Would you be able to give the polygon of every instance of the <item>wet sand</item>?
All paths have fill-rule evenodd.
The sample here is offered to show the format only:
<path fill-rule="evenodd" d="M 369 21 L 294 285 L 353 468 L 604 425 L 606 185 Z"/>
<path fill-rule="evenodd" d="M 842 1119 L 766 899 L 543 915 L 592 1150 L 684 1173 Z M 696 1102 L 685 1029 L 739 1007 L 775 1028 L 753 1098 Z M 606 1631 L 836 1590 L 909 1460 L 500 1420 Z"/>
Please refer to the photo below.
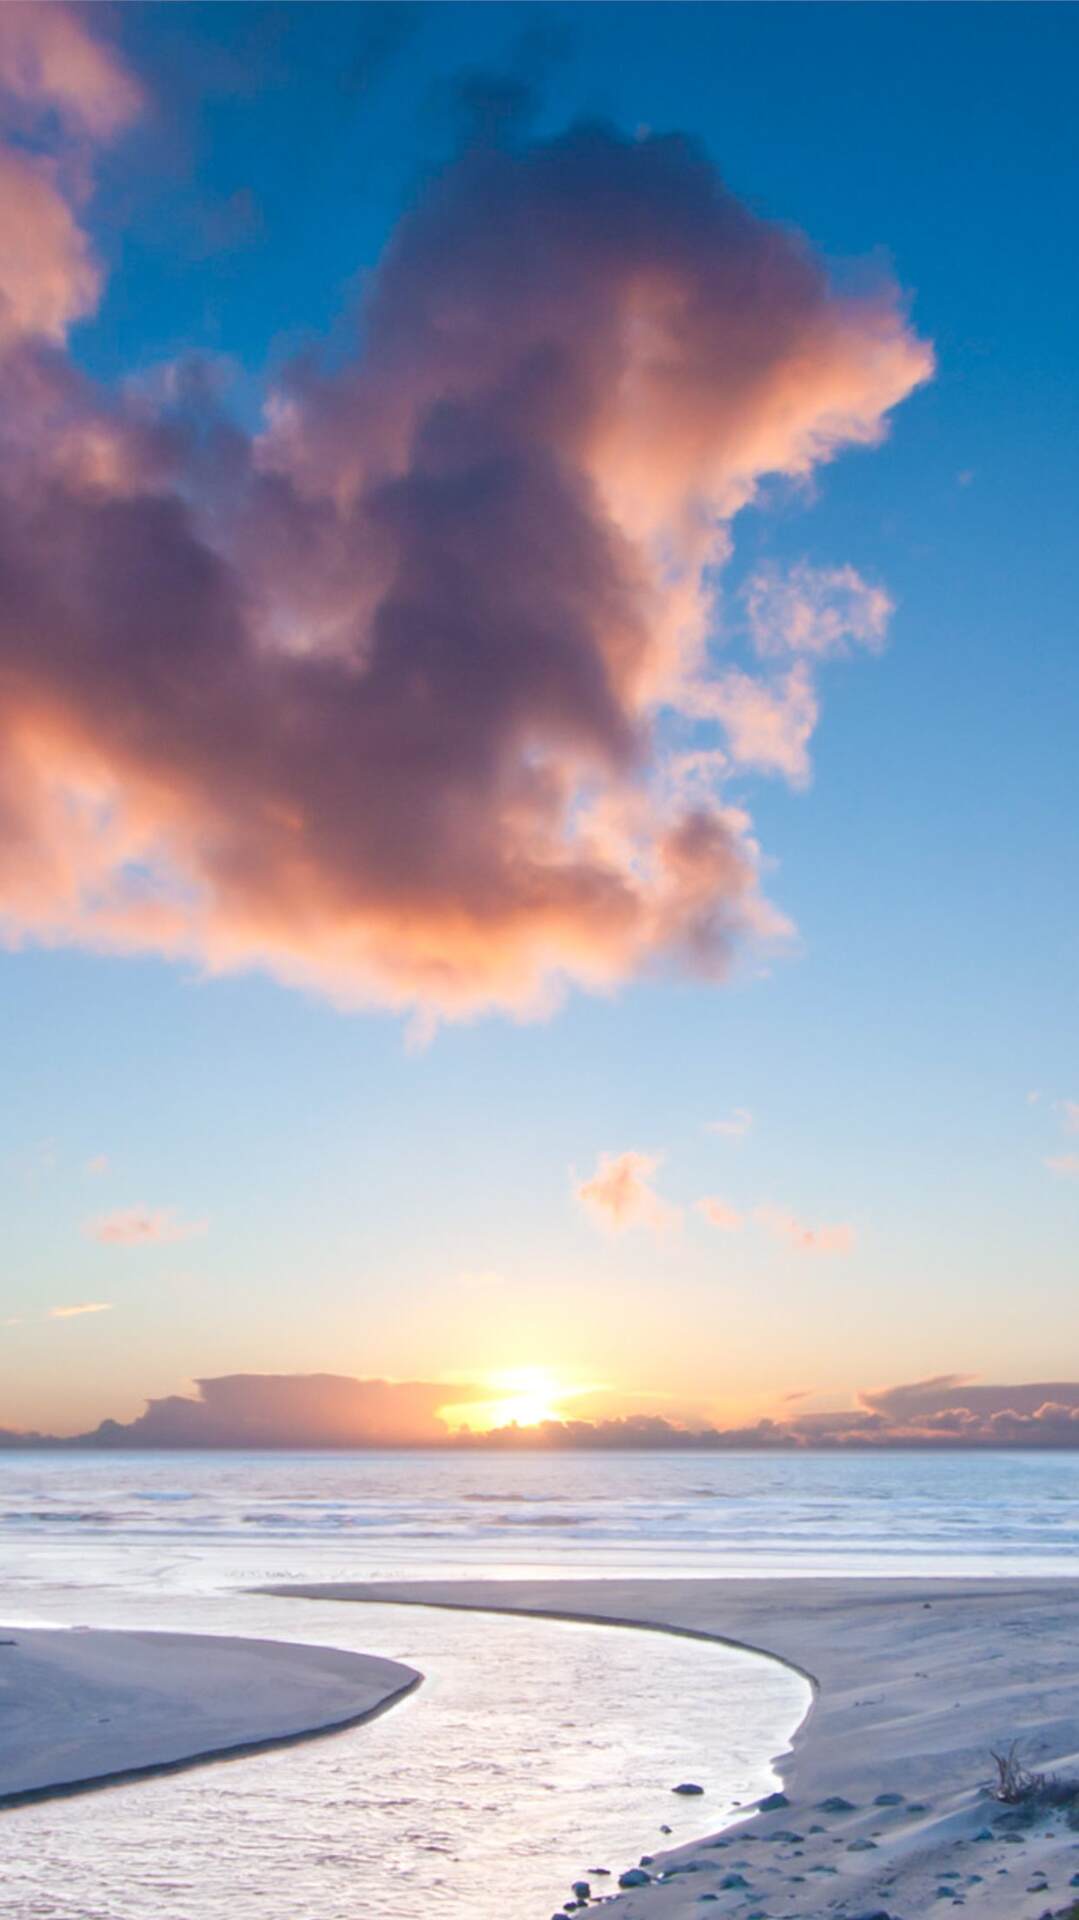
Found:
<path fill-rule="evenodd" d="M 1062 1810 L 1029 1819 L 990 1798 L 991 1750 L 1020 1739 L 1027 1765 L 1079 1776 L 1079 1582 L 927 1579 L 471 1581 L 274 1587 L 271 1592 L 332 1599 L 475 1608 L 622 1624 L 724 1639 L 788 1662 L 812 1680 L 816 1698 L 789 1754 L 777 1757 L 784 1801 L 713 1837 L 638 1862 L 610 1862 L 611 1876 L 588 1882 L 618 1920 L 752 1919 L 804 1920 L 823 1915 L 905 1920 L 963 1905 L 986 1920 L 1032 1920 L 1067 1912 L 1079 1898 L 1079 1833 Z M 700 1753 L 689 1778 L 704 1788 L 700 1826 L 707 1828 L 708 1754 Z M 618 1878 L 625 1871 L 646 1874 L 645 1883 L 617 1893 Z M 580 1911 L 567 1890 L 565 1911 Z"/>

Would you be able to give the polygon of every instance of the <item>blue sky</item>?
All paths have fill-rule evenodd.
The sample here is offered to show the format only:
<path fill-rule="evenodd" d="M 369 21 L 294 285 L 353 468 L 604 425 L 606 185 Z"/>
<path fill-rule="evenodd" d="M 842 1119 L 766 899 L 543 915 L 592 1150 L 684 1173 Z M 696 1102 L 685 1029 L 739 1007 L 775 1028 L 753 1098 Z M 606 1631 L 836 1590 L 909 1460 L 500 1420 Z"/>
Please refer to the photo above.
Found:
<path fill-rule="evenodd" d="M 251 428 L 272 374 L 313 337 L 335 343 L 349 288 L 371 273 L 398 218 L 457 140 L 461 74 L 514 71 L 535 80 L 541 136 L 581 116 L 701 138 L 730 188 L 756 212 L 801 228 L 842 279 L 869 255 L 889 264 L 938 360 L 935 378 L 898 406 L 881 447 L 845 452 L 803 484 L 775 480 L 737 519 L 724 603 L 760 565 L 854 566 L 896 601 L 885 652 L 824 667 L 808 790 L 743 772 L 734 783 L 765 853 L 767 890 L 799 930 L 789 953 L 745 956 L 731 983 L 630 980 L 606 996 L 575 989 L 551 1017 L 524 1023 L 496 1014 L 443 1026 L 419 1048 L 393 1011 L 352 1011 L 253 974 L 206 979 L 195 964 L 26 946 L 3 954 L 0 1180 L 5 1218 L 5 1424 L 80 1426 L 206 1374 L 252 1368 L 443 1378 L 535 1365 L 635 1404 L 754 1417 L 804 1389 L 831 1404 L 863 1388 L 950 1370 L 1014 1379 L 1075 1375 L 1074 1180 L 1044 1163 L 1069 1151 L 1065 1100 L 1079 1097 L 1075 1052 L 1077 660 L 1073 574 L 1076 259 L 1069 224 L 1079 185 L 1073 95 L 1079 20 L 1069 7 L 750 6 L 125 7 L 110 24 L 157 109 L 105 159 L 85 220 L 110 270 L 100 310 L 70 333 L 75 363 L 108 386 L 192 350 L 227 356 L 237 369 L 227 404 Z M 653 1183 L 681 1223 L 606 1230 L 574 1196 L 602 1155 L 662 1155 Z M 159 1245 L 99 1244 L 85 1224 L 132 1207 L 165 1208 L 206 1230 Z M 854 1230 L 849 1250 L 809 1256 L 752 1218 L 758 1207 Z M 747 1222 L 737 1234 L 712 1231 L 693 1211 L 701 1195 L 721 1195 Z M 742 1137 L 707 1131 L 738 1108 L 753 1114 Z M 54 1320 L 51 1308 L 87 1302 L 109 1310 Z"/>

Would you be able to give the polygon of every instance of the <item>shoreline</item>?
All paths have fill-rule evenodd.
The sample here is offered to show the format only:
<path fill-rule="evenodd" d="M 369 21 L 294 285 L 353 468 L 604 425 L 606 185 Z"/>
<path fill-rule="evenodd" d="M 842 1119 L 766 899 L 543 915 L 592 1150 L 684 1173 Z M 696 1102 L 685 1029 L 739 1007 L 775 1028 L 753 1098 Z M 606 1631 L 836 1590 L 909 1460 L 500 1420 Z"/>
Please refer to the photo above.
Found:
<path fill-rule="evenodd" d="M 1020 1738 L 1028 1763 L 1079 1776 L 1079 1581 L 1067 1577 L 948 1580 L 895 1578 L 514 1580 L 291 1584 L 260 1588 L 281 1597 L 444 1607 L 629 1627 L 722 1642 L 785 1663 L 811 1684 L 812 1701 L 786 1752 L 772 1762 L 783 1781 L 781 1804 L 756 1810 L 717 1833 L 638 1862 L 615 1862 L 612 1877 L 591 1882 L 591 1899 L 620 1920 L 700 1920 L 704 1902 L 719 1920 L 819 1920 L 910 1920 L 945 1906 L 965 1906 L 985 1920 L 1036 1920 L 1069 1912 L 1079 1897 L 1079 1831 L 1060 1810 L 1031 1819 L 989 1796 L 990 1750 Z M 642 1884 L 616 1893 L 618 1874 L 628 1870 L 647 1876 Z M 707 1782 L 706 1756 L 692 1778 Z M 579 1910 L 568 1896 L 562 1913 Z"/>
<path fill-rule="evenodd" d="M 424 1676 L 398 1662 L 326 1646 L 149 1630 L 0 1627 L 0 1811 L 330 1736 L 380 1715 L 418 1687 Z"/>

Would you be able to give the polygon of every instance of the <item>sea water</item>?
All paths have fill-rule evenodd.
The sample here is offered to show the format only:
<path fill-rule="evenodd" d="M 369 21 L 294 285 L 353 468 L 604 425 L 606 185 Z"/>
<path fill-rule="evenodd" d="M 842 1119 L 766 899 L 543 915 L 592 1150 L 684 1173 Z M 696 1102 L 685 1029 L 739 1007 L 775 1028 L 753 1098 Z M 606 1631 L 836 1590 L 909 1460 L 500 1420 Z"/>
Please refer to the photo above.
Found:
<path fill-rule="evenodd" d="M 771 1760 L 785 1749 L 808 1704 L 806 1683 L 786 1668 L 735 1649 L 630 1630 L 419 1609 L 273 1598 L 242 1591 L 265 1581 L 476 1575 L 673 1575 L 867 1573 L 942 1575 L 1079 1572 L 1079 1461 L 1068 1455 L 375 1454 L 16 1454 L 0 1455 L 0 1617 L 12 1622 L 153 1627 L 316 1641 L 397 1657 L 425 1673 L 424 1686 L 378 1720 L 323 1740 L 0 1814 L 0 1911 L 17 1920 L 544 1920 L 561 1904 L 572 1880 L 717 1827 L 774 1783 Z M 669 1790 L 685 1777 L 707 1785 L 704 1800 L 681 1800 Z"/>

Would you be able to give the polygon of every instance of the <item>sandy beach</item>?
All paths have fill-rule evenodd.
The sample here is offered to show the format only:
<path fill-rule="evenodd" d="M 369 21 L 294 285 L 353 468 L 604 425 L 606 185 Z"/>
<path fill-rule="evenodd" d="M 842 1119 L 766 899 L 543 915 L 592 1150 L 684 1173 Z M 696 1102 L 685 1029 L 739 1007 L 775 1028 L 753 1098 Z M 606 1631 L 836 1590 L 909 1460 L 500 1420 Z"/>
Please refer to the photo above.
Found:
<path fill-rule="evenodd" d="M 120 1779 L 237 1754 L 329 1732 L 372 1716 L 418 1684 L 420 1676 L 400 1663 L 325 1647 L 173 1633 L 0 1628 L 0 1805 L 108 1784 Z"/>
<path fill-rule="evenodd" d="M 815 1701 L 788 1754 L 776 1758 L 783 1785 L 781 1800 L 718 1836 L 638 1861 L 609 1861 L 609 1875 L 590 1878 L 590 1901 L 602 1897 L 619 1920 L 686 1920 L 704 1908 L 735 1920 L 780 1916 L 908 1920 L 958 1904 L 990 1920 L 1032 1920 L 1068 1912 L 1079 1897 L 1079 1832 L 1062 1812 L 1031 1818 L 990 1798 L 991 1751 L 1019 1739 L 1027 1765 L 1065 1774 L 1079 1773 L 1079 1583 L 1066 1580 L 614 1580 L 476 1581 L 274 1587 L 282 1595 L 517 1612 L 637 1626 L 731 1641 L 792 1664 L 812 1681 Z M 689 1779 L 703 1787 L 701 1827 L 707 1830 L 708 1755 L 702 1752 Z M 625 1873 L 647 1875 L 640 1885 L 616 1891 Z M 564 1911 L 579 1910 L 568 1890 Z"/>

